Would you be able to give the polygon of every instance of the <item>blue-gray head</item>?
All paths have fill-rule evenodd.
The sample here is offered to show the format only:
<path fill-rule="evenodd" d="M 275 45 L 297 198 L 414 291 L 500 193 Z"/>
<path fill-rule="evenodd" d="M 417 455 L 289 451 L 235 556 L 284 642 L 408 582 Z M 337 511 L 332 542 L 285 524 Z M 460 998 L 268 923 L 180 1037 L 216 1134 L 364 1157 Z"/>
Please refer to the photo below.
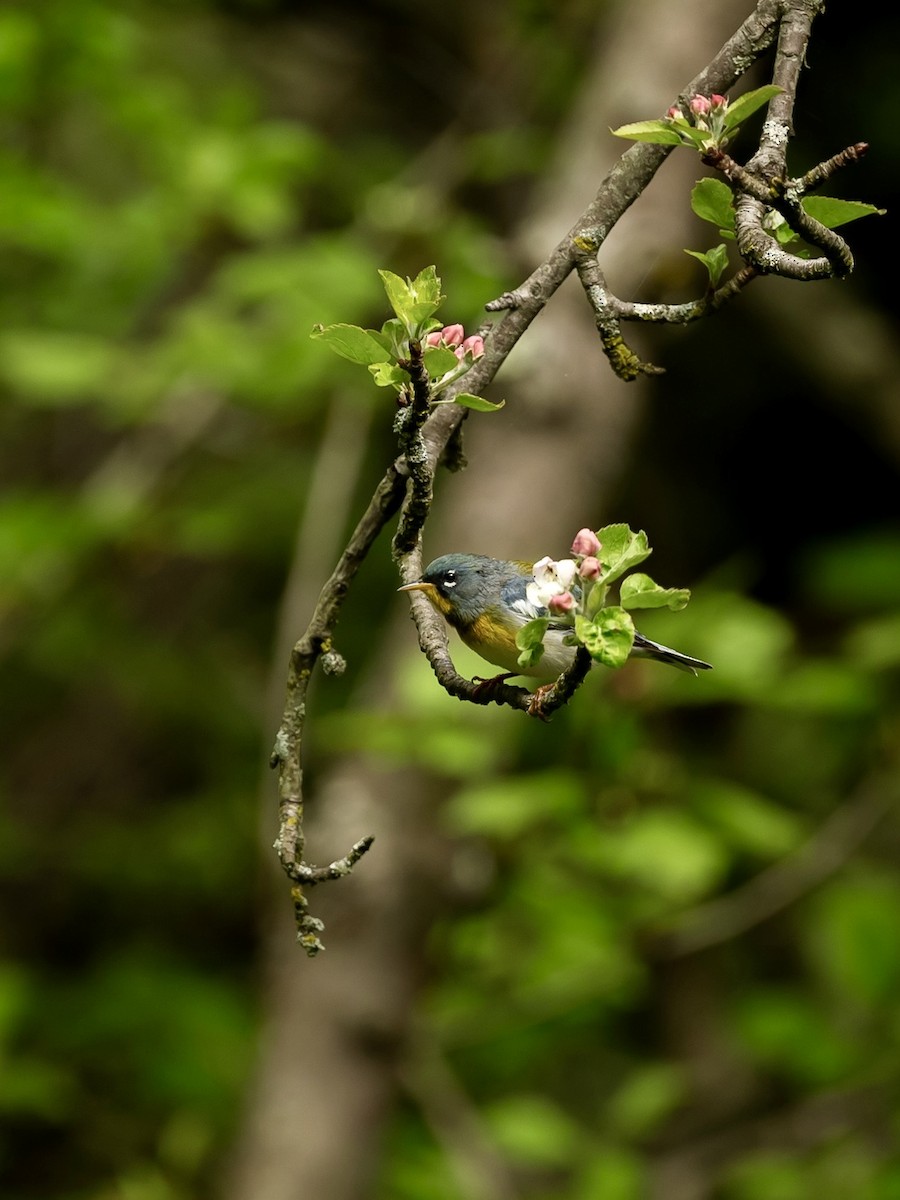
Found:
<path fill-rule="evenodd" d="M 402 587 L 401 591 L 421 590 L 441 614 L 457 628 L 469 626 L 490 607 L 497 605 L 503 585 L 520 570 L 516 564 L 481 555 L 450 553 L 433 560 L 425 569 L 420 580 Z"/>

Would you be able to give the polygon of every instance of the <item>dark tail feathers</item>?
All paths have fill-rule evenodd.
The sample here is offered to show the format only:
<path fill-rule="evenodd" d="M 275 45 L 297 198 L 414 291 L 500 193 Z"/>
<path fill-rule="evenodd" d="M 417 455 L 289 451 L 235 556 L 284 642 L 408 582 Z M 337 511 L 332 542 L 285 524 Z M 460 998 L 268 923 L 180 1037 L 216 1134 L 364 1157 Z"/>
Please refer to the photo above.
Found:
<path fill-rule="evenodd" d="M 711 664 L 684 654 L 654 642 L 636 631 L 634 642 L 633 655 L 644 657 L 670 664 L 680 669 L 696 675 L 698 670 L 712 669 Z"/>

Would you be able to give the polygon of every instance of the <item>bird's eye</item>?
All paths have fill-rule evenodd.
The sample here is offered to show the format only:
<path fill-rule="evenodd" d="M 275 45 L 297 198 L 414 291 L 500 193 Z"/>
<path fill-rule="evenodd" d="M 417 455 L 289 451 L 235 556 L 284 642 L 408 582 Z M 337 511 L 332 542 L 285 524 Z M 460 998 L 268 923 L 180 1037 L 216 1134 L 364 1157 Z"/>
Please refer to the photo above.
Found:
<path fill-rule="evenodd" d="M 456 571 L 452 569 L 446 572 L 444 578 L 444 586 L 448 588 L 456 587 Z"/>

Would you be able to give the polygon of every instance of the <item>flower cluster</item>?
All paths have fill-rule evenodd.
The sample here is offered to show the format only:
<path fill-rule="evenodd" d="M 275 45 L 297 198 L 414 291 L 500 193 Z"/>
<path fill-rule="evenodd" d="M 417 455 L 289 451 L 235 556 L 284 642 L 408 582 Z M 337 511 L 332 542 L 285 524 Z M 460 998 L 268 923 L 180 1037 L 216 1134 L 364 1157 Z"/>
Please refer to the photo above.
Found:
<path fill-rule="evenodd" d="M 466 337 L 462 324 L 453 324 L 428 333 L 423 340 L 425 348 L 432 351 L 432 359 L 426 358 L 426 364 L 433 373 L 431 380 L 431 396 L 435 397 L 470 370 L 476 361 L 485 354 L 484 338 L 477 334 Z M 436 366 L 432 360 L 443 356 L 433 354 L 435 350 L 452 352 L 458 362 L 450 369 L 446 369 L 446 361 Z M 488 409 L 494 406 L 476 397 L 470 397 L 462 394 L 456 397 L 456 402 L 463 403 L 469 401 L 472 405 Z"/>
<path fill-rule="evenodd" d="M 709 129 L 710 125 L 705 118 L 710 117 L 714 120 L 716 115 L 724 112 L 728 105 L 728 98 L 719 94 L 713 94 L 708 97 L 697 94 L 690 101 L 688 106 L 690 118 L 696 127 L 702 129 Z M 678 106 L 672 106 L 667 112 L 667 116 L 671 121 L 685 116 Z"/>
<path fill-rule="evenodd" d="M 728 98 L 720 93 L 707 96 L 696 94 L 689 100 L 686 113 L 678 106 L 670 107 L 666 114 L 666 119 L 683 136 L 683 140 L 689 144 L 695 144 L 697 136 L 691 137 L 686 131 L 692 128 L 706 135 L 702 140 L 703 148 L 722 147 L 728 142 L 730 131 L 727 126 L 725 119 L 729 104 Z"/>
<path fill-rule="evenodd" d="M 436 347 L 441 346 L 452 349 L 458 359 L 462 361 L 468 353 L 473 360 L 481 357 L 484 353 L 484 339 L 479 335 L 465 336 L 464 327 L 460 324 L 453 324 L 427 334 L 424 340 L 427 346 Z"/>
<path fill-rule="evenodd" d="M 536 606 L 545 607 L 556 616 L 565 616 L 571 614 L 585 601 L 590 588 L 601 576 L 601 567 L 597 555 L 601 548 L 601 543 L 592 529 L 584 528 L 576 535 L 571 547 L 572 558 L 556 560 L 546 556 L 534 564 L 532 581 L 525 587 L 528 601 Z"/>
<path fill-rule="evenodd" d="M 558 651 L 560 625 L 566 629 L 561 638 L 563 646 L 583 647 L 594 661 L 615 669 L 625 664 L 634 647 L 635 629 L 629 610 L 666 607 L 676 612 L 687 604 L 691 593 L 686 589 L 660 587 L 650 576 L 632 569 L 649 557 L 651 550 L 645 531 L 633 531 L 625 524 L 617 523 L 604 526 L 596 532 L 588 528 L 581 529 L 572 542 L 570 556 L 556 561 L 548 556 L 533 565 L 533 579 L 526 584 L 527 599 L 541 614 L 527 621 L 516 633 L 517 665 L 527 673 L 533 673 L 545 651 L 544 639 L 553 628 L 554 645 Z M 615 590 L 610 603 L 610 586 Z"/>

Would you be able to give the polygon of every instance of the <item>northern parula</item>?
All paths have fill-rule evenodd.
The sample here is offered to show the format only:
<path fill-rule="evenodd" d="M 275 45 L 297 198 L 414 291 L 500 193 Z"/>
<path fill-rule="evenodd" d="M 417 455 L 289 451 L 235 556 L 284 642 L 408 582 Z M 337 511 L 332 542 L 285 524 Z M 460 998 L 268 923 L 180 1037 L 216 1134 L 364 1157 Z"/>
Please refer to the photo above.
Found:
<path fill-rule="evenodd" d="M 563 642 L 572 625 L 550 624 L 544 639 L 544 652 L 537 664 L 526 671 L 519 667 L 516 634 L 521 627 L 534 618 L 548 616 L 548 609 L 532 602 L 526 593 L 533 578 L 531 563 L 501 560 L 481 555 L 454 553 L 439 557 L 430 563 L 419 580 L 401 587 L 400 592 L 422 591 L 434 607 L 459 634 L 464 642 L 483 658 L 513 676 L 524 675 L 546 680 L 555 678 L 572 663 L 576 648 Z M 711 669 L 711 665 L 652 641 L 636 631 L 632 654 L 666 663 L 694 674 L 699 670 Z"/>

